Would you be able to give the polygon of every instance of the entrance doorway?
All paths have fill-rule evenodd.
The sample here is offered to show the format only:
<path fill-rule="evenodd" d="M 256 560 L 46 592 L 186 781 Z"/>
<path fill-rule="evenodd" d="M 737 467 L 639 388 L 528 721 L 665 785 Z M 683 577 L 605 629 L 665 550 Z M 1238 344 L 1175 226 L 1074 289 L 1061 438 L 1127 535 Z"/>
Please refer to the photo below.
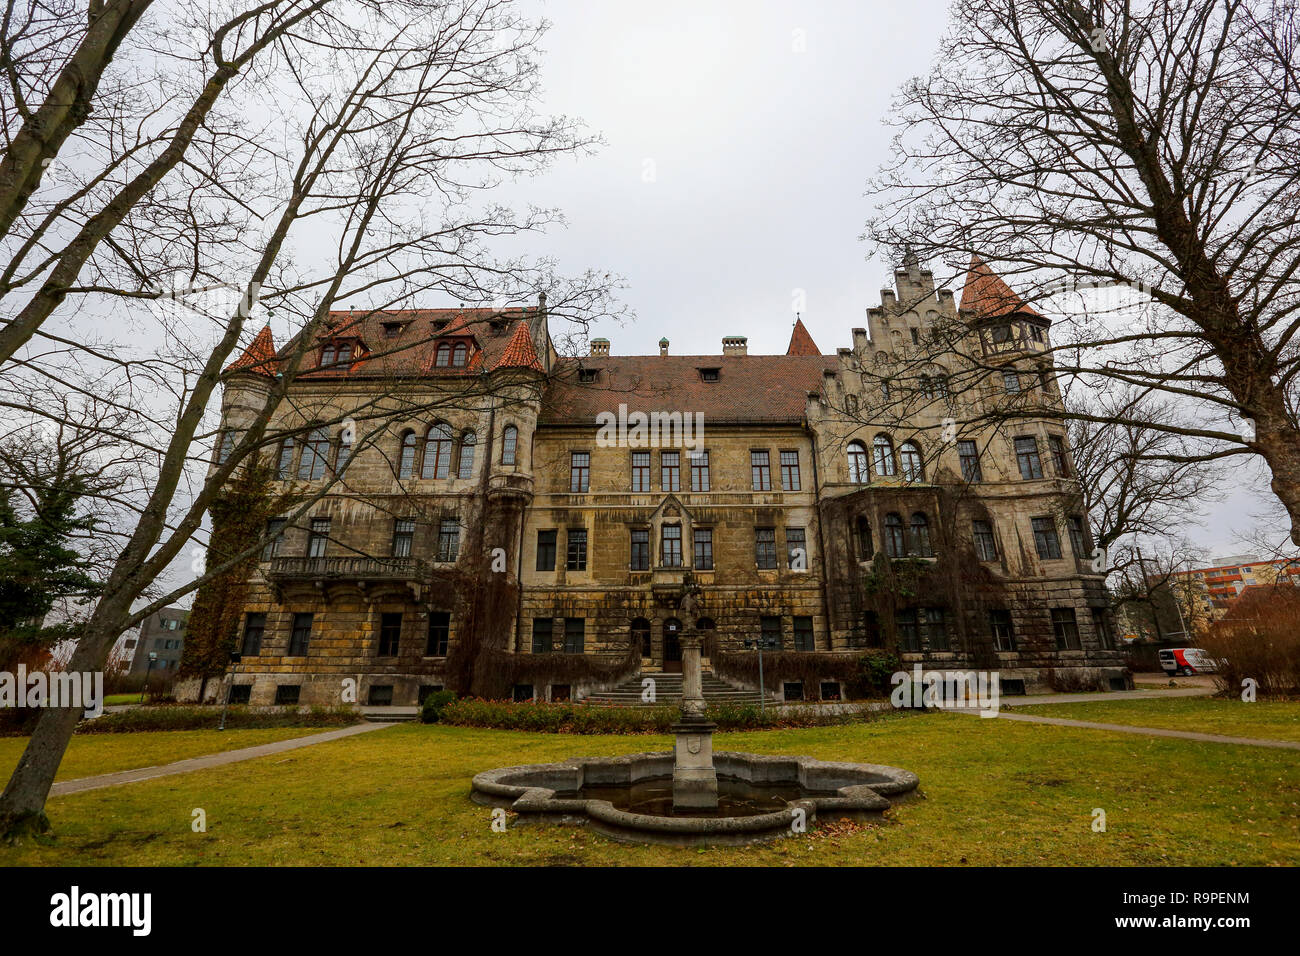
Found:
<path fill-rule="evenodd" d="M 680 640 L 681 630 L 681 622 L 675 618 L 668 618 L 663 625 L 663 672 L 668 673 L 680 673 L 682 669 L 682 653 Z"/>

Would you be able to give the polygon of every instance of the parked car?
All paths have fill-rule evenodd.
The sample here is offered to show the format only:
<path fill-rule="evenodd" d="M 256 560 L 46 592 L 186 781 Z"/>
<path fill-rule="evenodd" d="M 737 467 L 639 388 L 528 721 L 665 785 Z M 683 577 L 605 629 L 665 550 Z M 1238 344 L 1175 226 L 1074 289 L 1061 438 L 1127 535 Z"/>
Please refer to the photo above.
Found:
<path fill-rule="evenodd" d="M 1216 661 L 1200 648 L 1194 647 L 1160 649 L 1158 653 L 1159 662 L 1165 672 L 1176 676 L 1213 673 L 1218 670 Z"/>

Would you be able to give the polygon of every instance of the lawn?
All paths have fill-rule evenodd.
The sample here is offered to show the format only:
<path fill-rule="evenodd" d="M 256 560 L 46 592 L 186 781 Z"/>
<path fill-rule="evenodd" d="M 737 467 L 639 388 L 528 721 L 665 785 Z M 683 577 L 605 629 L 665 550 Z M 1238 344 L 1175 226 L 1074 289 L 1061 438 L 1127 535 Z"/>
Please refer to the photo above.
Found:
<path fill-rule="evenodd" d="M 1245 702 L 1235 699 L 1215 699 L 1199 697 L 1146 699 L 1018 706 L 1008 712 L 1167 729 L 1182 730 L 1223 735 L 1294 741 L 1300 741 L 1300 701 L 1279 702 L 1269 701 Z"/>
<path fill-rule="evenodd" d="M 131 769 L 149 767 L 202 755 L 258 745 L 324 731 L 331 728 L 272 728 L 219 731 L 214 730 L 82 735 L 74 735 L 56 778 L 63 780 Z M 26 737 L 0 737 L 0 772 L 5 780 L 16 766 L 27 743 Z"/>
<path fill-rule="evenodd" d="M 584 755 L 668 748 L 667 737 L 579 737 L 407 724 L 241 764 L 51 800 L 48 810 L 57 831 L 53 844 L 0 849 L 0 864 L 193 864 L 740 865 L 1038 864 L 1085 865 L 1294 864 L 1300 857 L 1300 763 L 1293 752 L 1134 736 L 930 712 L 833 727 L 718 735 L 717 747 L 893 764 L 919 773 L 923 797 L 894 807 L 881 825 L 825 830 L 763 846 L 701 850 L 618 844 L 578 827 L 534 826 L 493 833 L 488 810 L 469 801 L 469 779 L 477 770 Z M 205 810 L 208 832 L 191 832 L 191 812 Z M 1093 808 L 1107 811 L 1107 832 L 1092 832 Z M 83 742 L 88 749 L 114 741 L 96 737 Z"/>

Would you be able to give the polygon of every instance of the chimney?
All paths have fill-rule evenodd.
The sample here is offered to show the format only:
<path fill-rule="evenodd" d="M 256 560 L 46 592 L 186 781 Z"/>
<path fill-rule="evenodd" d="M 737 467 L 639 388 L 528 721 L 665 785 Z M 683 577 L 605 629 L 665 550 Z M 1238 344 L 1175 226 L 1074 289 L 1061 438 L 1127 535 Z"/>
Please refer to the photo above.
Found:
<path fill-rule="evenodd" d="M 607 357 L 610 353 L 610 343 L 608 339 L 602 338 L 597 338 L 590 341 L 590 356 Z"/>
<path fill-rule="evenodd" d="M 725 336 L 722 340 L 723 356 L 743 356 L 747 355 L 747 337 L 743 336 Z"/>
<path fill-rule="evenodd" d="M 665 337 L 659 341 L 660 355 L 662 357 L 668 356 L 669 352 L 669 340 Z"/>

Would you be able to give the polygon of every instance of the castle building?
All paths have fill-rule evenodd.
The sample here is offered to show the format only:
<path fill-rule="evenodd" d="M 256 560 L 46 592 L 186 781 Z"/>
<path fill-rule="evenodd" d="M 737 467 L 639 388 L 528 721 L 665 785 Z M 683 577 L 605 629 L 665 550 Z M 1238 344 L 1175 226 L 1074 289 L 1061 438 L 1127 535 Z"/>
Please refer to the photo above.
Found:
<path fill-rule="evenodd" d="M 233 701 L 332 704 L 349 683 L 361 704 L 414 704 L 433 687 L 515 698 L 579 699 L 639 674 L 679 671 L 683 630 L 699 628 L 711 669 L 739 684 L 749 683 L 755 642 L 764 643 L 777 696 L 838 695 L 853 664 L 867 655 L 894 655 L 903 668 L 998 670 L 1005 686 L 1122 686 L 1127 680 L 1071 463 L 1048 357 L 1049 324 L 976 259 L 958 305 L 915 261 L 904 264 L 848 347 L 823 355 L 799 320 L 784 355 L 750 355 L 745 335 L 724 336 L 719 355 L 674 355 L 666 338 L 655 355 L 623 356 L 599 338 L 582 358 L 560 357 L 551 339 L 544 296 L 536 308 L 420 310 L 332 315 L 270 425 L 292 432 L 273 453 L 285 489 L 335 483 L 297 522 L 271 519 L 274 534 L 248 584 Z M 223 406 L 224 449 L 264 401 L 284 357 L 265 330 L 228 371 Z"/>

